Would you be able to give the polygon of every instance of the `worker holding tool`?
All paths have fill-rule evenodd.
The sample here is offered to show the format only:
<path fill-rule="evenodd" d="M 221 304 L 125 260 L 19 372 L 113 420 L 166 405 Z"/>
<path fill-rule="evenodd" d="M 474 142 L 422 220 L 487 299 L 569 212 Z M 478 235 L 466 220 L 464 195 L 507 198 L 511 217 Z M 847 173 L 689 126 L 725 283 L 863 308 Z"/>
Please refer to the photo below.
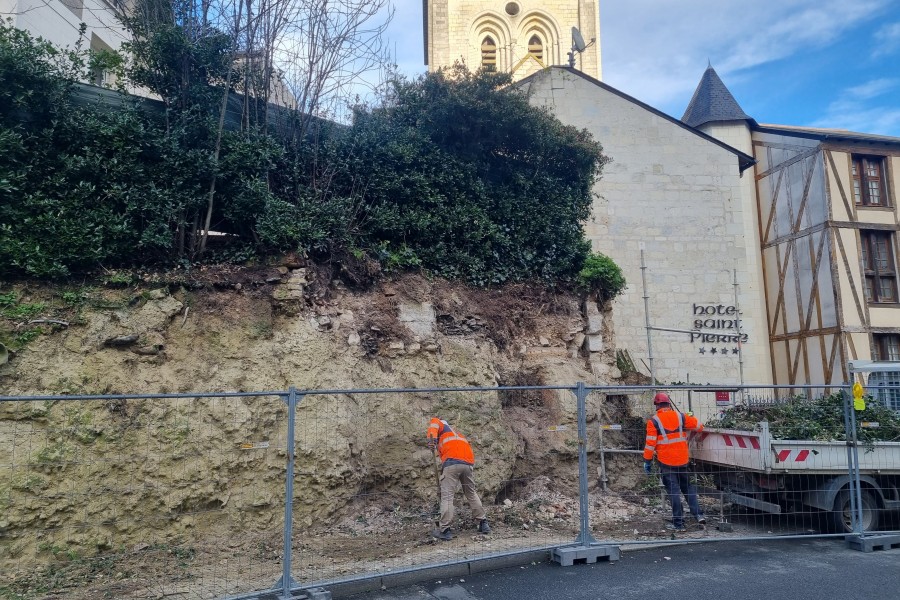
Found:
<path fill-rule="evenodd" d="M 435 417 L 430 422 L 427 433 L 428 446 L 439 453 L 441 463 L 440 486 L 440 519 L 438 528 L 432 532 L 433 537 L 443 540 L 451 540 L 453 536 L 450 526 L 454 515 L 454 496 L 461 484 L 465 496 L 475 518 L 478 522 L 478 533 L 488 534 L 491 530 L 486 518 L 486 514 L 476 490 L 473 475 L 473 469 L 475 461 L 472 449 L 466 438 L 452 428 L 446 420 Z"/>
<path fill-rule="evenodd" d="M 685 430 L 702 431 L 703 427 L 695 416 L 684 414 L 672 408 L 672 402 L 667 394 L 660 392 L 654 397 L 655 415 L 648 420 L 646 428 L 646 443 L 643 454 L 645 473 L 650 474 L 652 470 L 652 460 L 655 453 L 659 465 L 663 483 L 672 506 L 673 520 L 668 527 L 677 531 L 686 531 L 681 494 L 685 496 L 691 513 L 702 526 L 706 520 L 700 508 L 696 489 L 690 480 L 688 439 Z"/>

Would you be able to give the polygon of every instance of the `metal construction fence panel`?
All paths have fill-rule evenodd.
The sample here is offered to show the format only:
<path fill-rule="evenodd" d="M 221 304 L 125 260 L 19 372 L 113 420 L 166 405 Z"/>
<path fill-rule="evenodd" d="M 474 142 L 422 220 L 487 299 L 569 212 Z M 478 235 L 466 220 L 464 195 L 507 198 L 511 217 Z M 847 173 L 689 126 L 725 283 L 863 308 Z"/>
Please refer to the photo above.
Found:
<path fill-rule="evenodd" d="M 691 460 L 682 479 L 655 461 L 650 474 L 643 472 L 645 437 L 658 434 L 655 427 L 647 432 L 647 420 L 654 414 L 653 397 L 657 388 L 594 388 L 591 393 L 603 396 L 600 404 L 614 410 L 601 414 L 597 424 L 599 485 L 590 487 L 593 537 L 606 543 L 629 544 L 802 536 L 841 536 L 855 532 L 896 531 L 900 472 L 900 433 L 891 410 L 871 400 L 867 411 L 846 410 L 852 403 L 848 391 L 834 386 L 752 387 L 737 389 L 674 388 L 667 391 L 675 410 L 702 415 L 703 432 L 687 432 Z M 857 447 L 847 445 L 854 438 L 851 418 L 859 415 Z M 891 424 L 864 420 L 878 414 L 891 416 Z M 677 500 L 683 519 L 676 518 L 672 499 L 680 489 Z M 690 506 L 689 493 L 696 493 L 696 505 Z M 630 412 L 616 409 L 630 403 Z M 698 510 L 706 522 L 698 523 Z M 678 488 L 668 486 L 679 479 Z"/>
<path fill-rule="evenodd" d="M 579 533 L 578 478 L 578 427 L 574 410 L 563 416 L 564 406 L 575 407 L 575 395 L 567 389 L 471 390 L 436 390 L 428 392 L 363 391 L 335 394 L 306 394 L 300 402 L 297 417 L 297 471 L 293 525 L 294 555 L 293 577 L 303 586 L 356 577 L 376 576 L 424 567 L 470 561 L 496 554 L 571 544 Z M 473 512 L 461 489 L 455 494 L 455 509 L 451 527 L 455 539 L 440 542 L 430 534 L 438 529 L 441 468 L 434 452 L 426 446 L 426 431 L 431 417 L 446 419 L 454 430 L 467 438 L 475 451 L 474 482 L 492 531 L 490 535 L 479 534 Z M 555 420 L 547 406 L 561 410 Z M 390 423 L 390 428 L 372 425 Z"/>
<path fill-rule="evenodd" d="M 216 396 L 51 398 L 0 402 L 0 573 L 0 589 L 11 598 L 65 597 L 70 599 L 121 598 L 217 598 L 271 586 L 279 578 L 284 498 L 286 439 L 286 405 L 277 395 L 249 394 Z"/>
<path fill-rule="evenodd" d="M 900 437 L 895 414 L 878 399 L 856 409 L 849 389 L 802 386 L 711 387 L 575 386 L 416 389 L 298 390 L 234 394 L 0 398 L 0 591 L 14 598 L 215 598 L 290 597 L 291 592 L 538 550 L 797 536 L 867 535 L 879 531 L 897 533 L 900 504 Z M 676 410 L 696 415 L 706 428 L 690 437 L 690 483 L 697 488 L 697 504 L 684 498 L 685 531 L 676 530 L 666 484 L 657 466 L 647 475 L 642 455 L 656 390 L 665 388 Z M 452 541 L 432 537 L 439 515 L 440 466 L 425 442 L 430 417 L 444 418 L 472 443 L 476 457 L 475 484 L 492 531 L 484 536 L 462 492 L 456 493 Z M 703 528 L 690 509 L 703 511 Z"/>

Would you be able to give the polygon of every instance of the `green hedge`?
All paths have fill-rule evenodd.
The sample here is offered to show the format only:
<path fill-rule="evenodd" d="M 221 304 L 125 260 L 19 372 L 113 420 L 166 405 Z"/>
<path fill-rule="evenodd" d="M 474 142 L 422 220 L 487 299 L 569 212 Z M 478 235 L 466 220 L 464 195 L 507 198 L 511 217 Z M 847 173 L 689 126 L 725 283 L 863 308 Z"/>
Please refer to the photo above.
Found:
<path fill-rule="evenodd" d="M 591 257 L 581 226 L 591 214 L 592 188 L 607 159 L 588 133 L 563 125 L 546 111 L 531 106 L 505 75 L 469 72 L 459 67 L 409 80 L 397 79 L 376 109 L 358 109 L 350 127 L 319 127 L 315 139 L 272 138 L 253 126 L 225 133 L 218 161 L 214 154 L 223 64 L 230 45 L 222 35 L 211 31 L 208 40 L 190 41 L 177 27 L 165 26 L 131 47 L 131 77 L 164 97 L 166 111 L 148 111 L 128 99 L 115 108 L 72 102 L 72 82 L 91 62 L 74 53 L 63 53 L 11 27 L 1 26 L 0 41 L 0 275 L 62 276 L 107 267 L 245 258 L 290 250 L 305 251 L 324 259 L 366 253 L 389 270 L 420 269 L 483 286 L 524 279 L 575 283 L 613 297 L 625 283 L 612 261 Z M 197 256 L 191 236 L 204 221 L 211 181 L 216 177 L 212 229 L 233 234 L 234 247 L 216 255 Z M 189 85 L 180 86 L 173 68 L 189 64 Z"/>

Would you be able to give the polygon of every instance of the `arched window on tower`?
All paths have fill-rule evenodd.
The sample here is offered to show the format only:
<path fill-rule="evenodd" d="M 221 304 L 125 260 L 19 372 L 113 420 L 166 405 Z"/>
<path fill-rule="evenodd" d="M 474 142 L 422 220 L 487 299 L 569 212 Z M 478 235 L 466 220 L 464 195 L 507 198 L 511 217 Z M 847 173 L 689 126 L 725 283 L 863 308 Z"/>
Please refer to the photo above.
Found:
<path fill-rule="evenodd" d="M 489 71 L 496 71 L 497 67 L 497 46 L 492 37 L 486 36 L 483 40 L 481 46 L 481 65 L 484 70 Z"/>
<path fill-rule="evenodd" d="M 533 35 L 529 41 L 528 49 L 528 53 L 542 63 L 544 59 L 544 49 L 543 44 L 541 40 L 537 35 Z"/>

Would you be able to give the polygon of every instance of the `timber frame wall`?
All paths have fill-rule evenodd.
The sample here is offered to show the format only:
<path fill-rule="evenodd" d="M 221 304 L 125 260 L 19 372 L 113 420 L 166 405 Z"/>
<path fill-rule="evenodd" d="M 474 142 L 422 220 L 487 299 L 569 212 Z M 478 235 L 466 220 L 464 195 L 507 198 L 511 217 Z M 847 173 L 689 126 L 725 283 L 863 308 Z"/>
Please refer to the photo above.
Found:
<path fill-rule="evenodd" d="M 900 265 L 898 251 L 900 172 L 900 139 L 864 135 L 855 140 L 846 131 L 837 136 L 761 126 L 752 132 L 754 153 L 758 161 L 755 175 L 773 376 L 775 384 L 838 383 L 848 381 L 847 360 L 874 358 L 873 333 L 900 334 L 900 304 L 872 303 L 865 299 L 860 230 L 891 231 L 894 269 Z M 883 157 L 883 176 L 887 206 L 863 207 L 854 203 L 851 168 L 852 157 L 858 155 Z"/>

